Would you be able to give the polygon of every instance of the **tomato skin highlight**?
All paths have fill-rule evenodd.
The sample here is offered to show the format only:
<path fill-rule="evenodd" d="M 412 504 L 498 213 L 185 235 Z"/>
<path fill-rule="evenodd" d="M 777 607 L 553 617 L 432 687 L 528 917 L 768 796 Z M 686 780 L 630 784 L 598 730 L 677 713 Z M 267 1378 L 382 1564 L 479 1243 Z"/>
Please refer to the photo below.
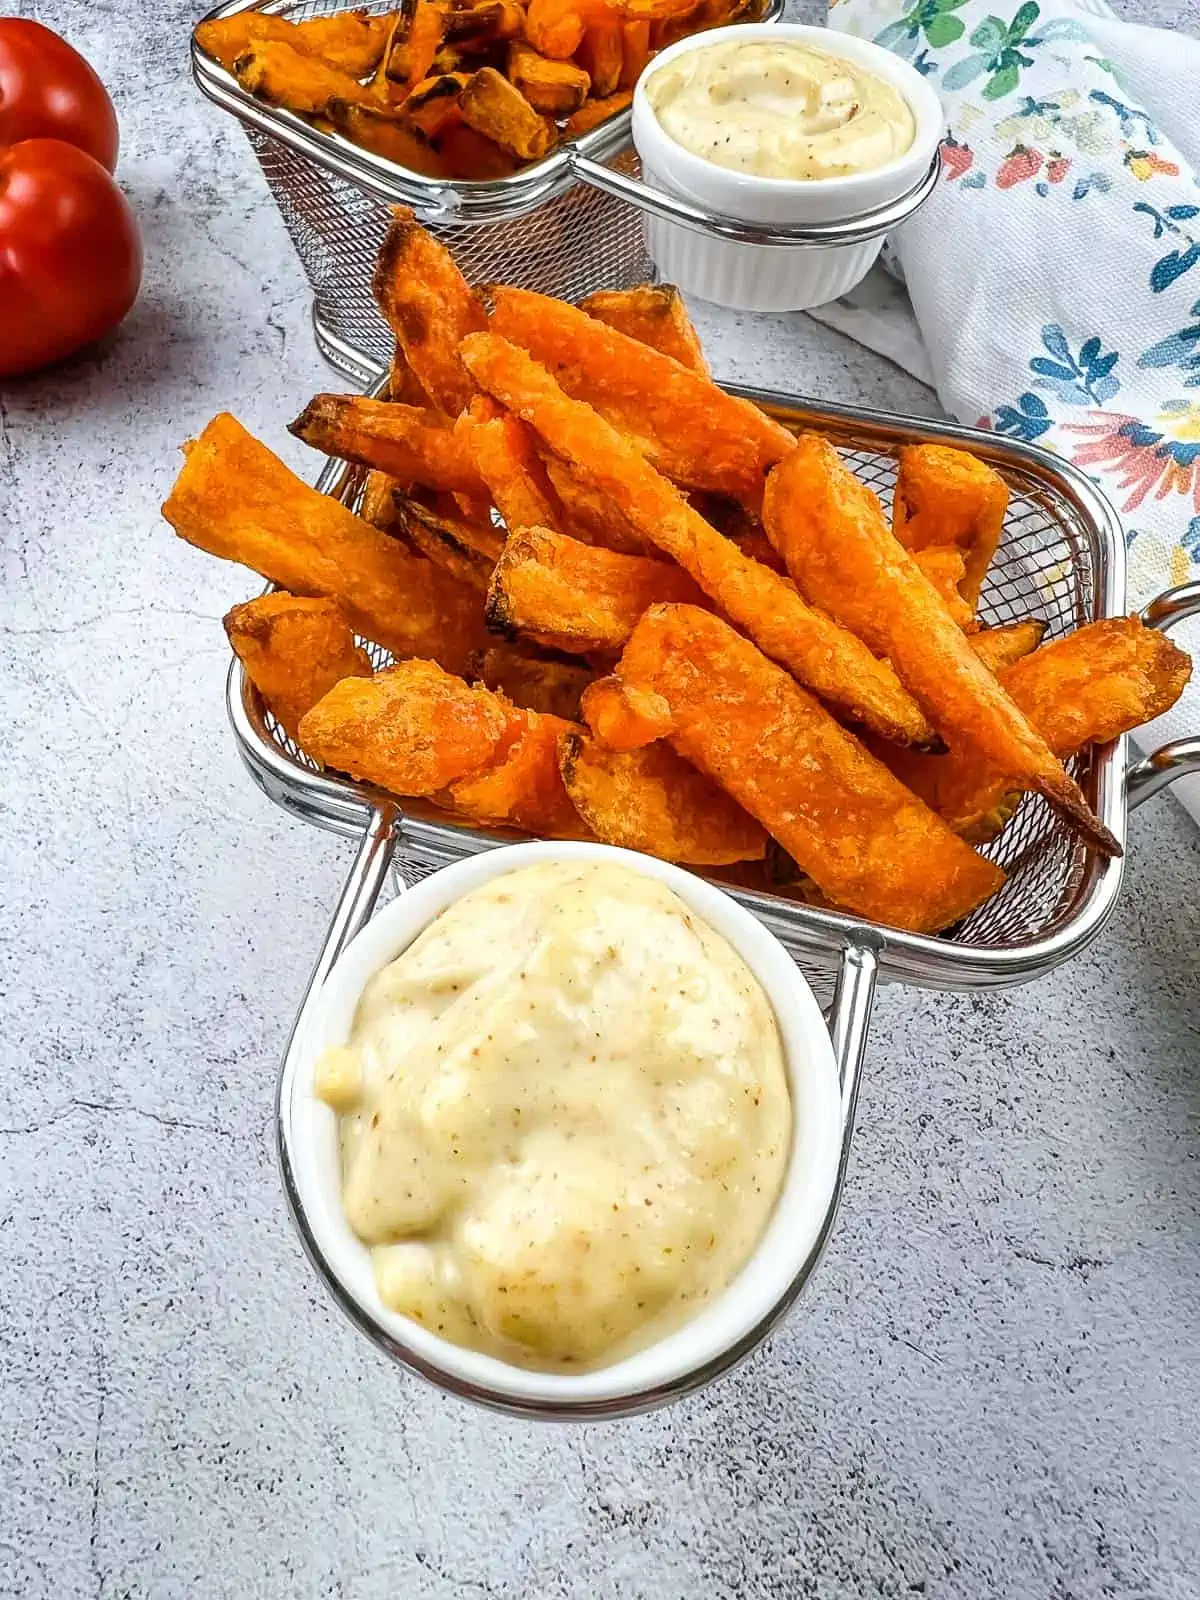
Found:
<path fill-rule="evenodd" d="M 59 35 L 35 20 L 0 17 L 0 146 L 9 146 L 31 139 L 59 139 L 83 149 L 111 173 L 115 171 L 119 147 L 119 130 L 116 114 L 105 87 L 91 65 Z"/>
<path fill-rule="evenodd" d="M 106 169 L 85 151 L 56 139 L 29 139 L 0 152 L 0 378 L 15 376 L 63 358 L 112 329 L 124 318 L 137 298 L 142 268 L 141 240 L 131 207 Z"/>

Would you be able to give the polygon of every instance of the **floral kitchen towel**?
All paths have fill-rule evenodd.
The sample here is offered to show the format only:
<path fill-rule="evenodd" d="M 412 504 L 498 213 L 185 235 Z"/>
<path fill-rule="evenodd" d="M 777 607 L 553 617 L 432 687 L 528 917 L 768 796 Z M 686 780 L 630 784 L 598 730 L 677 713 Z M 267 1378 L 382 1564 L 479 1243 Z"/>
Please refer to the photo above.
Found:
<path fill-rule="evenodd" d="M 1140 606 L 1166 587 L 1200 577 L 1200 41 L 1180 33 L 1121 22 L 1101 0 L 834 0 L 829 26 L 875 41 L 905 57 L 940 90 L 948 122 L 941 185 L 920 213 L 894 236 L 889 247 L 912 302 L 877 272 L 852 296 L 818 315 L 933 382 L 943 405 L 955 418 L 1055 450 L 1093 476 L 1122 515 L 1128 548 L 1131 603 Z M 1200 666 L 1196 682 L 1173 712 L 1138 740 L 1146 748 L 1200 728 Z M 1175 791 L 1200 818 L 1200 779 L 1191 779 Z M 1200 658 L 1200 624 L 1174 636 Z"/>

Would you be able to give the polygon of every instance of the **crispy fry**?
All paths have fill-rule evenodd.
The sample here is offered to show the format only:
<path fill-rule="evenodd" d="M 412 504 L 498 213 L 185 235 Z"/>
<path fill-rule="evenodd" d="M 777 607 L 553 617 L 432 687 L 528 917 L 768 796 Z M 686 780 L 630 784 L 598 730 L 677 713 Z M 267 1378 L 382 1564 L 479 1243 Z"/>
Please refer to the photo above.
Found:
<path fill-rule="evenodd" d="M 570 652 L 619 651 L 647 607 L 657 601 L 704 602 L 693 581 L 673 563 L 617 553 L 587 545 L 543 527 L 521 529 L 509 535 L 491 581 L 486 611 L 489 626 L 501 633 L 530 632 Z"/>
<path fill-rule="evenodd" d="M 397 344 L 394 348 L 389 370 L 387 398 L 394 402 L 426 409 L 430 404 L 429 398 L 404 354 L 402 347 Z"/>
<path fill-rule="evenodd" d="M 559 718 L 509 706 L 510 737 L 485 768 L 450 785 L 444 798 L 453 808 L 481 825 L 511 824 L 552 839 L 588 837 L 588 831 L 566 792 L 558 762 L 559 739 L 575 731 L 574 725 Z"/>
<path fill-rule="evenodd" d="M 649 59 L 651 24 L 649 20 L 627 20 L 622 25 L 622 65 L 618 88 L 625 90 L 632 90 Z"/>
<path fill-rule="evenodd" d="M 553 123 L 538 114 L 520 92 L 501 73 L 490 67 L 483 67 L 473 74 L 459 98 L 459 110 L 464 122 L 519 158 L 527 160 L 537 159 L 548 152 L 557 134 Z"/>
<path fill-rule="evenodd" d="M 512 709 L 485 689 L 471 687 L 430 660 L 411 659 L 369 678 L 347 678 L 338 683 L 300 722 L 299 741 L 303 749 L 325 765 L 405 797 L 429 796 L 484 766 L 509 737 Z"/>
<path fill-rule="evenodd" d="M 482 3 L 450 11 L 447 16 L 445 34 L 447 41 L 469 48 L 477 44 L 488 44 L 516 39 L 522 35 L 525 18 L 523 7 L 515 0 L 482 0 Z"/>
<path fill-rule="evenodd" d="M 603 323 L 675 360 L 705 378 L 710 376 L 699 338 L 692 324 L 680 292 L 672 285 L 643 284 L 630 289 L 595 292 L 580 302 L 580 309 Z"/>
<path fill-rule="evenodd" d="M 660 694 L 610 676 L 597 680 L 586 689 L 581 700 L 583 717 L 593 733 L 605 746 L 617 752 L 633 751 L 650 745 L 666 736 L 672 730 L 673 722 L 670 705 Z"/>
<path fill-rule="evenodd" d="M 327 115 L 335 130 L 356 145 L 411 171 L 434 177 L 446 176 L 444 165 L 426 136 L 406 119 L 363 105 L 335 99 L 328 102 Z"/>
<path fill-rule="evenodd" d="M 340 599 L 356 631 L 400 656 L 427 655 L 454 671 L 462 671 L 486 638 L 478 597 L 405 549 L 403 545 L 304 483 L 232 417 L 222 413 L 187 448 L 187 458 L 162 512 L 182 539 L 210 553 L 248 566 L 293 594 Z"/>
<path fill-rule="evenodd" d="M 495 335 L 473 335 L 464 341 L 461 355 L 479 384 L 532 425 L 551 449 L 568 460 L 583 477 L 611 498 L 639 532 L 678 562 L 728 617 L 751 633 L 767 652 L 819 692 L 886 736 L 903 742 L 930 743 L 934 737 L 928 723 L 885 663 L 874 658 L 858 638 L 806 603 L 786 580 L 747 558 L 693 510 L 674 487 L 656 473 L 633 443 L 621 436 L 587 405 L 567 397 L 548 373 L 520 349 Z M 678 374 L 685 370 L 656 356 Z M 631 340 L 622 341 L 637 351 L 644 349 Z"/>
<path fill-rule="evenodd" d="M 516 705 L 573 721 L 580 720 L 582 693 L 596 678 L 596 670 L 579 662 L 553 659 L 543 655 L 531 655 L 527 647 L 509 644 L 497 644 L 484 652 L 472 666 L 472 673 L 491 689 L 502 693 Z"/>
<path fill-rule="evenodd" d="M 1108 741 L 1162 714 L 1176 702 L 1191 676 L 1191 659 L 1163 635 L 1142 625 L 1137 617 L 1120 617 L 1094 623 L 1038 649 L 1000 671 L 1001 684 L 1057 757 L 1066 758 L 1091 744 Z M 972 751 L 962 750 L 934 759 L 924 759 L 896 751 L 896 773 L 964 836 L 978 840 L 992 837 L 1011 813 L 1009 778 Z"/>
<path fill-rule="evenodd" d="M 767 532 L 803 593 L 885 655 L 949 744 L 977 749 L 1010 776 L 1013 787 L 1038 790 L 1104 855 L 1120 854 L 1120 845 L 1089 809 L 1077 785 L 973 651 L 931 586 L 886 525 L 877 497 L 854 476 L 828 440 L 807 433 L 768 480 L 764 513 Z"/>
<path fill-rule="evenodd" d="M 393 44 L 386 66 L 386 75 L 393 87 L 393 99 L 402 102 L 405 95 L 428 75 L 444 36 L 447 18 L 445 10 L 429 0 L 417 0 L 409 27 Z"/>
<path fill-rule="evenodd" d="M 406 487 L 417 484 L 430 488 L 476 496 L 486 495 L 487 489 L 451 425 L 442 413 L 356 395 L 317 394 L 300 415 L 289 427 L 290 433 L 324 453 L 383 471 Z"/>
<path fill-rule="evenodd" d="M 586 542 L 623 553 L 639 555 L 653 555 L 656 548 L 640 535 L 608 497 L 587 484 L 564 462 L 547 452 L 544 458 L 544 466 L 549 481 L 566 515 L 568 530 Z"/>
<path fill-rule="evenodd" d="M 490 330 L 522 348 L 553 373 L 566 393 L 591 405 L 618 430 L 628 435 L 656 469 L 684 486 L 724 493 L 758 509 L 767 471 L 794 447 L 793 435 L 747 401 L 726 394 L 705 377 L 576 308 L 534 293 L 499 285 L 492 290 L 494 306 Z"/>
<path fill-rule="evenodd" d="M 519 164 L 516 157 L 474 129 L 460 122 L 448 126 L 438 135 L 436 146 L 449 174 L 454 178 L 477 181 L 491 180 L 509 175 L 516 170 Z"/>
<path fill-rule="evenodd" d="M 290 111 L 312 115 L 325 115 L 332 102 L 381 106 L 373 89 L 364 87 L 352 76 L 279 40 L 262 39 L 251 41 L 244 52 L 234 60 L 231 70 L 245 89 L 264 101 Z"/>
<path fill-rule="evenodd" d="M 973 622 L 974 610 L 962 597 L 960 587 L 966 568 L 965 554 L 956 546 L 930 546 L 922 550 L 912 552 L 913 561 L 938 594 L 953 620 L 962 628 L 969 628 Z"/>
<path fill-rule="evenodd" d="M 462 124 L 458 108 L 459 98 L 469 79 L 469 75 L 461 72 L 434 73 L 418 82 L 404 101 L 404 117 L 431 141 L 435 140 L 448 126 Z M 444 161 L 444 156 L 439 153 L 439 160 Z"/>
<path fill-rule="evenodd" d="M 766 832 L 730 796 L 662 741 L 625 753 L 616 752 L 579 733 L 567 733 L 560 742 L 559 757 L 564 784 L 577 812 L 601 841 L 680 863 L 717 866 L 764 858 L 767 844 Z"/>
<path fill-rule="evenodd" d="M 485 328 L 487 319 L 482 304 L 466 282 L 448 251 L 417 224 L 410 209 L 394 208 L 392 221 L 379 253 L 372 283 L 374 298 L 402 348 L 406 358 L 434 404 L 452 418 L 467 406 L 475 389 L 459 358 L 458 346 L 465 335 Z"/>
<path fill-rule="evenodd" d="M 602 0 L 532 0 L 526 11 L 525 34 L 530 44 L 542 55 L 556 60 L 568 60 L 575 54 L 581 44 L 588 21 L 601 18 L 608 13 Z"/>
<path fill-rule="evenodd" d="M 590 86 L 589 74 L 574 62 L 553 60 L 541 54 L 524 41 L 514 41 L 509 50 L 507 72 L 509 79 L 536 111 L 545 115 L 556 117 L 567 115 L 579 109 L 587 98 Z"/>
<path fill-rule="evenodd" d="M 458 428 L 476 471 L 509 529 L 538 525 L 559 526 L 562 511 L 551 487 L 529 431 L 517 417 L 502 412 L 482 396 L 459 420 Z"/>
<path fill-rule="evenodd" d="M 403 487 L 385 473 L 373 470 L 366 475 L 358 514 L 371 525 L 384 531 L 390 531 L 399 527 L 395 501 L 395 491 Z"/>
<path fill-rule="evenodd" d="M 983 629 L 970 636 L 970 644 L 976 655 L 995 674 L 1038 649 L 1046 630 L 1046 623 L 1039 619 L 1027 619 L 1019 622 Z"/>
<path fill-rule="evenodd" d="M 909 551 L 920 551 L 932 546 L 959 546 L 964 553 L 965 573 L 959 589 L 973 613 L 987 571 L 999 542 L 1009 497 L 1007 485 L 993 469 L 968 452 L 932 443 L 902 448 L 895 494 L 894 529 L 897 538 Z"/>
<path fill-rule="evenodd" d="M 648 21 L 660 20 L 683 15 L 692 9 L 692 0 L 606 0 L 610 7 L 617 15 L 624 19 L 644 19 Z"/>
<path fill-rule="evenodd" d="M 485 525 L 424 506 L 413 500 L 397 496 L 395 502 L 399 525 L 412 544 L 432 562 L 482 594 L 486 594 L 501 547 L 500 536 L 490 523 Z"/>
<path fill-rule="evenodd" d="M 619 113 L 628 109 L 632 101 L 633 93 L 632 89 L 623 89 L 607 97 L 599 99 L 590 97 L 582 106 L 567 119 L 563 135 L 568 139 L 578 138 L 598 127 Z"/>
<path fill-rule="evenodd" d="M 608 14 L 588 23 L 575 58 L 588 74 L 590 81 L 590 91 L 596 98 L 606 98 L 619 88 L 624 58 L 622 28 L 621 22 L 615 15 Z"/>
<path fill-rule="evenodd" d="M 337 601 L 274 592 L 232 608 L 224 619 L 225 631 L 234 650 L 265 703 L 290 736 L 296 737 L 301 718 L 340 680 L 347 677 L 369 677 L 373 670 L 367 653 L 357 646 L 345 611 Z"/>
<path fill-rule="evenodd" d="M 195 39 L 202 49 L 228 70 L 253 42 L 272 40 L 290 45 L 293 49 L 318 58 L 358 80 L 376 68 L 395 18 L 390 15 L 371 15 L 364 10 L 353 10 L 294 24 L 279 16 L 259 11 L 244 11 L 225 18 L 200 23 L 195 30 Z"/>
<path fill-rule="evenodd" d="M 999 887 L 1003 876 L 997 867 L 976 854 L 786 674 L 720 619 L 689 606 L 656 606 L 645 615 L 627 645 L 617 669 L 618 684 L 656 697 L 668 707 L 670 743 L 762 823 L 833 903 L 884 923 L 921 932 L 937 932 L 958 920 Z"/>

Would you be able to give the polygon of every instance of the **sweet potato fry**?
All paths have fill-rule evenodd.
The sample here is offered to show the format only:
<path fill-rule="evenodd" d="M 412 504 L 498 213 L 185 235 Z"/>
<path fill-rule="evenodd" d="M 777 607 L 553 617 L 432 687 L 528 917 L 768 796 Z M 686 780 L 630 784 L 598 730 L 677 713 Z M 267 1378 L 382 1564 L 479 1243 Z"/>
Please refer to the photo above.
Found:
<path fill-rule="evenodd" d="M 463 336 L 484 329 L 487 321 L 482 304 L 466 282 L 448 251 L 417 224 L 411 210 L 395 207 L 391 224 L 380 249 L 372 283 L 374 298 L 421 383 L 435 405 L 452 418 L 467 406 L 475 389 L 460 360 L 458 348 Z"/>
<path fill-rule="evenodd" d="M 428 75 L 444 36 L 447 18 L 446 10 L 428 0 L 417 0 L 408 29 L 396 37 L 386 67 L 386 75 L 392 86 L 393 102 L 403 103 L 404 96 Z"/>
<path fill-rule="evenodd" d="M 288 426 L 291 433 L 319 451 L 383 471 L 406 487 L 416 485 L 474 496 L 485 496 L 487 489 L 447 419 L 441 413 L 355 395 L 319 394 L 310 401 L 299 417 Z"/>
<path fill-rule="evenodd" d="M 630 289 L 595 292 L 580 302 L 580 309 L 621 333 L 670 357 L 707 379 L 710 375 L 701 345 L 680 293 L 673 285 L 643 284 Z"/>
<path fill-rule="evenodd" d="M 332 499 L 304 483 L 232 417 L 222 413 L 187 448 L 187 458 L 162 512 L 182 539 L 210 553 L 246 565 L 293 594 L 339 599 L 357 632 L 401 656 L 426 655 L 454 671 L 462 671 L 486 639 L 479 598 Z"/>
<path fill-rule="evenodd" d="M 469 74 L 459 72 L 435 73 L 421 80 L 408 95 L 403 104 L 404 117 L 432 142 L 449 126 L 462 124 L 458 109 L 459 98 L 469 79 Z M 444 158 L 439 152 L 439 160 L 444 162 Z"/>
<path fill-rule="evenodd" d="M 622 24 L 615 15 L 608 14 L 588 23 L 575 58 L 589 76 L 591 93 L 598 98 L 605 98 L 615 92 L 620 84 L 624 59 Z"/>
<path fill-rule="evenodd" d="M 464 361 L 480 385 L 529 423 L 552 450 L 565 459 L 596 488 L 610 497 L 639 533 L 673 557 L 729 618 L 752 634 L 765 651 L 817 691 L 887 737 L 919 744 L 933 743 L 933 730 L 887 664 L 874 658 L 860 640 L 803 600 L 789 582 L 747 558 L 689 507 L 679 492 L 648 464 L 636 446 L 613 429 L 591 407 L 566 396 L 549 373 L 515 345 L 493 334 L 468 336 L 461 348 Z M 711 387 L 666 358 L 646 353 L 705 388 Z M 635 341 L 622 339 L 632 349 L 643 350 Z"/>
<path fill-rule="evenodd" d="M 276 591 L 232 608 L 223 621 L 232 647 L 267 706 L 291 737 L 296 737 L 301 718 L 342 678 L 371 676 L 372 666 L 366 652 L 356 645 L 346 613 L 338 602 L 329 599 L 299 597 Z"/>
<path fill-rule="evenodd" d="M 628 753 L 615 752 L 580 733 L 568 733 L 560 740 L 559 757 L 564 784 L 576 810 L 600 840 L 613 845 L 696 866 L 718 866 L 765 857 L 767 834 L 733 799 L 662 740 Z"/>
<path fill-rule="evenodd" d="M 600 19 L 608 13 L 603 0 L 531 0 L 526 12 L 525 35 L 529 43 L 542 55 L 555 60 L 569 60 L 579 48 L 589 20 Z"/>
<path fill-rule="evenodd" d="M 360 147 L 408 170 L 432 177 L 446 176 L 443 163 L 426 136 L 405 118 L 360 104 L 339 100 L 330 100 L 325 113 L 337 132 Z"/>
<path fill-rule="evenodd" d="M 541 526 L 510 533 L 491 579 L 486 610 L 487 622 L 496 632 L 534 634 L 570 652 L 619 651 L 647 607 L 657 601 L 704 602 L 693 580 L 673 563 L 617 553 L 586 545 Z"/>
<path fill-rule="evenodd" d="M 1191 676 L 1191 659 L 1163 635 L 1142 625 L 1137 617 L 1118 617 L 1091 624 L 1033 651 L 999 672 L 1003 687 L 1057 757 L 1066 758 L 1091 744 L 1108 741 L 1162 714 L 1176 702 Z M 1009 791 L 1014 787 L 1005 773 L 970 750 L 955 751 L 935 759 L 923 759 L 906 752 L 895 752 L 896 773 L 961 834 L 975 840 L 993 837 L 1010 813 Z"/>
<path fill-rule="evenodd" d="M 448 41 L 468 49 L 476 45 L 487 45 L 519 38 L 523 32 L 525 17 L 524 8 L 515 0 L 483 0 L 478 4 L 449 11 L 446 18 L 445 37 Z"/>
<path fill-rule="evenodd" d="M 1073 779 L 972 650 L 938 596 L 885 523 L 878 499 L 849 469 L 828 440 L 807 433 L 768 480 L 764 512 L 766 529 L 802 592 L 886 656 L 948 744 L 977 750 L 1009 776 L 1012 787 L 1037 790 L 1104 855 L 1120 854 L 1118 842 L 1092 813 Z"/>
<path fill-rule="evenodd" d="M 373 89 L 366 88 L 349 74 L 278 40 L 252 40 L 232 64 L 233 74 L 247 91 L 268 103 L 294 112 L 311 115 L 325 115 L 332 102 L 381 106 Z"/>
<path fill-rule="evenodd" d="M 953 620 L 962 628 L 967 629 L 973 622 L 975 609 L 963 599 L 960 588 L 966 569 L 965 555 L 956 546 L 930 546 L 922 550 L 912 552 L 912 559 L 942 600 Z"/>
<path fill-rule="evenodd" d="M 670 743 L 763 824 L 832 903 L 890 925 L 930 934 L 953 924 L 999 887 L 1004 874 L 966 845 L 789 676 L 719 618 L 687 606 L 657 606 L 647 612 L 628 643 L 617 669 L 617 683 L 655 697 L 668 707 Z"/>
<path fill-rule="evenodd" d="M 632 101 L 633 93 L 632 89 L 624 89 L 604 98 L 590 98 L 567 119 L 564 131 L 565 138 L 578 138 L 600 126 L 614 116 L 628 109 Z"/>
<path fill-rule="evenodd" d="M 582 716 L 594 735 L 607 747 L 618 752 L 636 751 L 666 737 L 673 727 L 671 707 L 662 695 L 609 675 L 598 680 L 586 688 L 581 699 Z"/>
<path fill-rule="evenodd" d="M 373 471 L 368 473 L 363 488 L 358 514 L 367 522 L 383 531 L 396 530 L 399 526 L 395 503 L 395 491 L 403 488 L 385 473 Z"/>
<path fill-rule="evenodd" d="M 397 495 L 395 501 L 398 523 L 412 545 L 432 562 L 481 594 L 486 594 L 502 545 L 501 537 L 492 525 L 475 522 L 421 505 L 416 501 Z"/>
<path fill-rule="evenodd" d="M 535 525 L 559 526 L 562 512 L 547 477 L 526 424 L 480 397 L 460 419 L 456 428 L 478 475 L 509 530 Z"/>
<path fill-rule="evenodd" d="M 516 157 L 476 130 L 459 121 L 448 125 L 436 138 L 436 148 L 450 176 L 459 179 L 475 181 L 488 181 L 504 177 L 517 170 L 519 163 Z"/>
<path fill-rule="evenodd" d="M 369 678 L 342 679 L 300 722 L 299 741 L 303 749 L 323 764 L 404 797 L 429 796 L 484 766 L 509 737 L 513 710 L 486 689 L 471 687 L 430 660 L 411 659 Z"/>
<path fill-rule="evenodd" d="M 567 463 L 547 452 L 543 459 L 547 477 L 565 513 L 567 531 L 587 542 L 626 554 L 653 555 L 656 548 L 638 533 L 610 499 L 584 482 Z"/>
<path fill-rule="evenodd" d="M 651 24 L 649 20 L 626 20 L 622 25 L 622 65 L 618 88 L 625 90 L 632 90 L 650 58 L 650 34 Z"/>
<path fill-rule="evenodd" d="M 508 53 L 507 74 L 511 82 L 537 112 L 554 117 L 564 116 L 578 110 L 587 98 L 590 86 L 589 74 L 574 62 L 554 60 L 542 55 L 525 42 L 514 41 Z"/>
<path fill-rule="evenodd" d="M 538 159 L 549 151 L 556 137 L 553 123 L 538 114 L 520 92 L 501 73 L 490 67 L 483 67 L 473 74 L 459 97 L 459 111 L 465 123 L 523 161 Z"/>
<path fill-rule="evenodd" d="M 276 41 L 321 60 L 358 80 L 376 68 L 394 21 L 392 14 L 371 15 L 364 10 L 345 11 L 295 24 L 278 15 L 252 10 L 198 24 L 194 33 L 199 46 L 228 70 L 253 42 Z"/>
<path fill-rule="evenodd" d="M 397 344 L 394 348 L 389 370 L 387 397 L 391 401 L 424 409 L 430 406 L 429 398 L 408 361 L 401 346 Z"/>
<path fill-rule="evenodd" d="M 902 448 L 895 494 L 894 529 L 897 539 L 910 551 L 921 551 L 933 546 L 957 546 L 963 550 L 965 569 L 960 591 L 973 613 L 985 576 L 999 542 L 1009 498 L 1007 485 L 994 470 L 968 452 L 933 443 Z"/>
<path fill-rule="evenodd" d="M 488 688 L 502 693 L 516 705 L 573 721 L 580 720 L 582 693 L 596 678 L 596 670 L 577 661 L 570 662 L 532 654 L 525 647 L 499 643 L 485 651 L 472 666 L 471 675 L 479 678 Z"/>
<path fill-rule="evenodd" d="M 650 21 L 665 19 L 687 13 L 691 8 L 693 0 L 606 0 L 610 7 L 622 19 L 644 19 Z"/>
<path fill-rule="evenodd" d="M 443 800 L 461 814 L 482 825 L 514 825 L 551 839 L 588 837 L 588 830 L 566 792 L 558 762 L 559 741 L 574 730 L 574 725 L 559 718 L 509 706 L 510 738 L 483 769 L 449 785 Z"/>
<path fill-rule="evenodd" d="M 1046 631 L 1046 623 L 1039 619 L 1027 619 L 1017 622 L 980 630 L 970 636 L 970 644 L 976 655 L 989 671 L 997 674 L 1037 649 Z"/>
<path fill-rule="evenodd" d="M 494 308 L 490 330 L 522 348 L 554 374 L 566 393 L 591 405 L 618 430 L 628 435 L 657 470 L 684 486 L 727 494 L 758 510 L 767 471 L 794 447 L 794 436 L 747 401 L 730 396 L 705 377 L 573 306 L 524 290 L 499 285 L 493 289 Z"/>

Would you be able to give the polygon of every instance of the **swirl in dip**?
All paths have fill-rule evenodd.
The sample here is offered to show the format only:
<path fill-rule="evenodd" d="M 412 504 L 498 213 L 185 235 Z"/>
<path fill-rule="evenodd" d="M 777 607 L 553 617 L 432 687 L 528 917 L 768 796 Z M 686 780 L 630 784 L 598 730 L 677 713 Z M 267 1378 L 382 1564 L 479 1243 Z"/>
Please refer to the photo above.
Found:
<path fill-rule="evenodd" d="M 610 1363 L 673 1332 L 734 1278 L 763 1233 L 782 1184 L 791 1139 L 791 1108 L 777 1021 L 761 986 L 734 949 L 658 880 L 607 862 L 581 861 L 537 864 L 494 879 L 460 899 L 365 987 L 348 1043 L 328 1050 L 317 1064 L 316 1093 L 339 1114 L 345 1213 L 352 1229 L 371 1249 L 382 1302 L 450 1340 L 528 1368 L 577 1371 Z"/>
<path fill-rule="evenodd" d="M 647 98 L 665 132 L 688 152 L 725 168 L 767 178 L 809 180 L 848 176 L 882 168 L 908 151 L 917 133 L 914 115 L 906 100 L 889 82 L 859 64 L 790 38 L 734 39 L 685 52 L 651 75 L 646 84 Z"/>

